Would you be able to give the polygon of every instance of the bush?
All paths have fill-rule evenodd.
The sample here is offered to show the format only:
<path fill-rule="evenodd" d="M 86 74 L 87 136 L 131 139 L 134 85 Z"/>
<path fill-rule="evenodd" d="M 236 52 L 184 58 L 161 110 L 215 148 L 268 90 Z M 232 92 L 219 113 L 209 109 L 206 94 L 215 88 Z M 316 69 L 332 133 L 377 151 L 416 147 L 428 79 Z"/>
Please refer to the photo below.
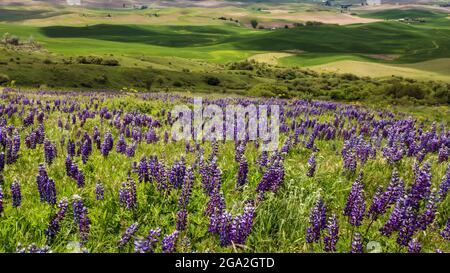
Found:
<path fill-rule="evenodd" d="M 0 85 L 2 85 L 7 84 L 10 80 L 10 79 L 7 75 L 1 74 L 0 75 Z"/>
<path fill-rule="evenodd" d="M 77 58 L 77 62 L 81 64 L 95 64 L 100 65 L 103 61 L 104 60 L 100 57 L 92 56 L 80 56 Z"/>
<path fill-rule="evenodd" d="M 387 87 L 385 91 L 387 95 L 391 96 L 394 98 L 401 98 L 405 96 L 411 97 L 419 100 L 424 99 L 426 95 L 426 91 L 418 84 L 414 83 L 413 84 L 407 83 L 408 84 L 397 82 L 395 82 Z"/>
<path fill-rule="evenodd" d="M 250 22 L 252 27 L 255 28 L 258 26 L 258 21 L 256 19 L 252 19 Z"/>
<path fill-rule="evenodd" d="M 119 66 L 119 61 L 115 59 L 106 59 L 101 62 L 102 65 L 111 66 Z"/>
<path fill-rule="evenodd" d="M 239 62 L 234 62 L 229 64 L 229 69 L 232 70 L 249 70 L 249 71 L 254 69 L 254 62 L 246 60 Z"/>
<path fill-rule="evenodd" d="M 205 81 L 208 85 L 215 86 L 216 86 L 220 84 L 220 79 L 215 76 L 212 76 L 208 75 L 205 77 Z"/>

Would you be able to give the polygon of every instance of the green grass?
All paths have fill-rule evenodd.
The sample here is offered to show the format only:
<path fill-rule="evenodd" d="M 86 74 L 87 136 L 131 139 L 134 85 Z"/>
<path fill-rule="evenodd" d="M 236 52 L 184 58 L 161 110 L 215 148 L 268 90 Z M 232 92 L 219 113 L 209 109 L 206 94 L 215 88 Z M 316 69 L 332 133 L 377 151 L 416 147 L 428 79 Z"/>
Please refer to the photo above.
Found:
<path fill-rule="evenodd" d="M 209 218 L 203 214 L 208 198 L 204 192 L 199 171 L 195 170 L 195 179 L 188 209 L 188 229 L 180 234 L 178 251 L 219 252 L 323 252 L 320 244 L 307 245 L 305 236 L 310 211 L 319 196 L 323 197 L 328 207 L 328 213 L 336 213 L 339 219 L 340 237 L 337 247 L 337 252 L 348 252 L 351 244 L 349 236 L 353 229 L 341 214 L 352 184 L 358 173 L 347 173 L 342 170 L 342 158 L 338 151 L 342 150 L 343 139 L 328 140 L 317 139 L 317 169 L 314 177 L 306 176 L 308 158 L 312 152 L 299 143 L 294 145 L 284 157 L 285 177 L 283 184 L 276 194 L 268 193 L 264 201 L 257 204 L 256 216 L 253 229 L 244 248 L 220 247 L 218 235 L 207 233 Z M 46 129 L 46 137 L 57 144 L 58 155 L 55 161 L 46 167 L 49 177 L 55 180 L 58 199 L 65 197 L 71 198 L 75 194 L 81 195 L 88 209 L 91 226 L 88 243 L 84 246 L 91 252 L 119 252 L 117 242 L 127 227 L 136 221 L 141 225 L 136 236 L 145 236 L 149 230 L 161 226 L 163 236 L 175 230 L 176 214 L 181 189 L 175 189 L 165 194 L 157 191 L 155 183 L 137 183 L 138 208 L 133 212 L 119 206 L 118 193 L 121 183 L 125 181 L 133 161 L 139 161 L 142 156 L 156 155 L 170 167 L 183 153 L 189 166 L 199 157 L 194 153 L 185 153 L 184 142 L 175 142 L 146 144 L 145 141 L 139 144 L 135 156 L 130 158 L 113 150 L 106 159 L 95 146 L 86 164 L 82 163 L 79 157 L 73 159 L 86 176 L 86 186 L 78 188 L 75 181 L 65 174 L 66 146 L 59 143 L 61 136 L 75 140 L 79 125 L 79 120 L 67 131 L 56 126 L 59 117 L 65 122 L 73 114 L 54 111 L 45 114 L 44 125 Z M 44 162 L 42 144 L 35 149 L 26 149 L 23 140 L 32 128 L 28 127 L 20 131 L 22 142 L 19 159 L 15 164 L 7 165 L 4 171 L 2 188 L 5 195 L 5 210 L 0 219 L 0 252 L 14 252 L 18 242 L 26 246 L 32 243 L 42 246 L 46 243 L 44 232 L 52 215 L 57 212 L 55 208 L 45 203 L 40 202 L 35 180 L 39 164 Z M 235 189 L 238 164 L 235 160 L 234 142 L 219 143 L 217 164 L 221 170 L 222 186 L 227 210 L 234 215 L 242 212 L 244 201 L 256 198 L 255 190 L 264 171 L 255 164 L 260 152 L 252 143 L 247 143 L 245 156 L 249 163 L 248 182 L 241 192 Z M 101 94 L 95 98 L 72 92 L 51 95 L 20 92 L 30 98 L 38 99 L 42 102 L 63 99 L 76 102 L 83 110 L 86 106 L 92 109 L 97 102 L 100 108 L 121 109 L 125 112 L 137 111 L 161 120 L 166 120 L 161 114 L 161 109 L 170 109 L 181 101 L 162 95 L 158 98 L 132 94 Z M 386 186 L 390 179 L 390 174 L 396 168 L 409 187 L 413 181 L 412 165 L 415 159 L 406 158 L 394 165 L 388 165 L 379 151 L 376 158 L 358 166 L 358 170 L 364 170 L 364 189 L 368 206 L 378 186 Z M 449 212 L 447 199 L 440 207 L 433 227 L 428 228 L 427 233 L 416 233 L 425 252 L 434 252 L 437 246 L 446 252 L 450 250 L 437 233 L 445 224 Z M 58 235 L 50 245 L 52 252 L 70 252 L 68 244 L 79 241 L 78 228 L 73 219 L 71 203 Z M 374 223 L 365 237 L 364 245 L 369 241 L 378 241 L 382 246 L 383 252 L 405 252 L 406 248 L 398 248 L 395 243 L 395 236 L 387 237 L 379 235 L 378 229 L 388 220 L 390 210 Z M 81 130 L 91 133 L 97 125 L 102 135 L 111 130 L 116 144 L 120 131 L 97 116 L 87 120 Z M 417 114 L 416 109 L 395 109 L 396 117 L 405 117 L 400 111 L 405 111 L 424 122 L 427 130 L 434 119 L 433 113 L 436 108 L 422 107 Z M 432 171 L 432 185 L 437 188 L 445 171 L 446 163 L 436 164 L 436 154 L 428 154 L 425 160 L 433 160 Z M 17 208 L 11 206 L 10 185 L 16 179 L 21 181 L 22 205 Z M 105 186 L 105 200 L 95 201 L 95 183 L 100 180 Z M 335 110 L 324 110 L 318 118 L 323 122 L 334 122 Z M 21 119 L 16 112 L 8 120 L 8 124 L 21 128 Z M 190 240 L 191 249 L 181 249 L 181 239 L 185 236 Z M 200 144 L 205 151 L 205 159 L 211 152 L 211 143 L 207 141 Z M 160 139 L 170 126 L 163 124 L 162 128 L 156 129 Z M 363 234 L 370 219 L 366 219 L 356 231 Z M 345 126 L 359 126 L 354 118 L 345 121 Z M 131 242 L 120 252 L 134 252 Z M 137 173 L 131 173 L 131 177 L 137 182 Z M 448 120 L 435 119 L 448 125 Z M 282 134 L 281 143 L 288 135 Z M 210 100 L 221 96 L 209 96 Z M 3 98 L 2 102 L 7 103 L 9 99 Z M 290 123 L 292 116 L 285 120 Z M 368 111 L 378 111 L 367 107 Z M 156 252 L 162 251 L 159 245 Z M 25 111 L 32 107 L 28 104 Z M 297 116 L 297 122 L 303 117 Z M 132 139 L 126 138 L 128 144 Z M 9 93 L 12 99 L 15 95 Z"/>

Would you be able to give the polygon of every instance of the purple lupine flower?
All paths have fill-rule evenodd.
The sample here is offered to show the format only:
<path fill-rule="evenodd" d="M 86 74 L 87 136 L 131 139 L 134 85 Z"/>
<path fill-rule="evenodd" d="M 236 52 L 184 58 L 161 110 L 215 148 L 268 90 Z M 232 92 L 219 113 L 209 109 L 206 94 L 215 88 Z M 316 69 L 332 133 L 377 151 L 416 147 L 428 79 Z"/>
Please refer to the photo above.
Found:
<path fill-rule="evenodd" d="M 366 206 L 365 202 L 363 186 L 362 180 L 363 176 L 362 171 L 358 177 L 353 184 L 350 192 L 348 197 L 346 205 L 344 209 L 344 216 L 349 216 L 349 223 L 353 226 L 360 226 L 365 213 Z"/>
<path fill-rule="evenodd" d="M 449 151 L 447 147 L 448 146 L 442 145 L 440 149 L 439 148 L 438 157 L 438 163 L 441 163 L 447 161 L 449 157 Z"/>
<path fill-rule="evenodd" d="M 435 218 L 436 214 L 436 203 L 438 199 L 437 200 L 436 195 L 434 192 L 429 199 L 426 205 L 426 207 L 424 213 L 418 217 L 418 227 L 423 230 L 427 230 L 426 229 L 430 224 L 432 224 Z"/>
<path fill-rule="evenodd" d="M 95 126 L 93 130 L 92 137 L 93 140 L 96 145 L 96 147 L 99 151 L 101 148 L 101 144 L 100 133 L 97 126 Z"/>
<path fill-rule="evenodd" d="M 147 166 L 147 161 L 145 156 L 142 156 L 142 157 L 139 163 L 138 172 L 138 176 L 139 182 L 148 182 L 150 181 L 148 165 Z"/>
<path fill-rule="evenodd" d="M 129 210 L 133 210 L 133 209 L 137 208 L 137 198 L 136 185 L 133 180 L 130 179 L 126 182 L 122 183 L 121 187 L 119 191 L 119 199 L 121 206 Z"/>
<path fill-rule="evenodd" d="M 236 147 L 235 150 L 235 160 L 236 162 L 240 162 L 241 158 L 244 154 L 245 153 L 245 149 L 246 147 L 244 142 L 239 142 Z"/>
<path fill-rule="evenodd" d="M 337 222 L 337 218 L 335 214 L 333 214 L 330 218 L 329 216 L 328 222 L 326 227 L 327 231 L 327 233 L 324 237 L 324 251 L 328 252 L 332 252 L 336 251 L 336 246 L 337 242 L 339 239 L 339 226 Z"/>
<path fill-rule="evenodd" d="M 45 201 L 52 205 L 56 204 L 56 189 L 55 182 L 51 179 L 49 178 L 44 165 L 40 164 L 39 167 L 39 173 L 36 179 L 37 184 L 41 202 Z"/>
<path fill-rule="evenodd" d="M 345 170 L 352 172 L 356 171 L 357 165 L 357 161 L 354 152 L 350 151 L 343 151 L 344 166 L 343 164 L 343 166 Z"/>
<path fill-rule="evenodd" d="M 388 220 L 385 224 L 380 230 L 381 233 L 386 236 L 390 236 L 394 231 L 398 231 L 401 225 L 404 211 L 405 209 L 405 201 L 403 197 L 401 197 L 397 202 Z"/>
<path fill-rule="evenodd" d="M 176 229 L 179 231 L 181 231 L 186 230 L 187 222 L 187 216 L 188 214 L 186 209 L 181 209 L 183 210 L 179 210 L 176 215 L 177 215 Z"/>
<path fill-rule="evenodd" d="M 445 240 L 450 241 L 450 218 L 448 218 L 446 225 L 446 227 L 442 230 L 440 234 Z"/>
<path fill-rule="evenodd" d="M 20 183 L 20 182 L 16 180 L 12 183 L 11 187 L 12 203 L 13 208 L 14 207 L 18 207 L 20 206 L 22 201 L 22 197 Z"/>
<path fill-rule="evenodd" d="M 269 191 L 276 192 L 281 185 L 284 179 L 284 176 L 285 172 L 283 162 L 282 160 L 279 156 L 275 156 L 274 160 L 273 161 L 264 173 L 262 178 L 256 189 L 257 192 L 264 193 L 265 191 Z"/>
<path fill-rule="evenodd" d="M 418 168 L 415 174 L 415 181 L 412 186 L 410 194 L 407 199 L 407 205 L 416 208 L 418 208 L 420 201 L 428 197 L 430 193 L 431 181 L 431 166 L 430 162 L 426 162 L 422 168 Z"/>
<path fill-rule="evenodd" d="M 153 229 L 149 231 L 148 235 L 146 238 L 142 238 L 136 239 L 134 243 L 135 249 L 135 253 L 153 253 L 155 248 L 156 248 L 156 243 L 160 240 L 158 239 L 161 235 L 161 230 L 162 229 L 158 228 L 157 229 Z"/>
<path fill-rule="evenodd" d="M 3 201 L 4 196 L 3 191 L 1 185 L 0 188 L 0 217 L 4 210 L 4 202 L 3 204 L 4 200 Z"/>
<path fill-rule="evenodd" d="M 45 236 L 46 235 L 48 240 L 52 240 L 58 233 L 60 229 L 60 226 L 62 221 L 65 217 L 68 207 L 68 200 L 66 197 L 62 197 L 60 201 L 57 206 L 59 210 L 51 219 L 47 229 L 45 232 Z"/>
<path fill-rule="evenodd" d="M 169 173 L 169 181 L 173 188 L 178 188 L 182 185 L 185 174 L 186 168 L 186 166 L 183 155 L 180 160 L 181 161 L 175 160 L 175 161 L 170 172 Z"/>
<path fill-rule="evenodd" d="M 118 141 L 116 145 L 116 151 L 119 153 L 125 154 L 126 153 L 127 145 L 125 141 L 124 136 L 125 135 L 121 134 Z"/>
<path fill-rule="evenodd" d="M 107 131 L 104 136 L 104 140 L 102 144 L 101 145 L 101 152 L 103 156 L 107 157 L 110 151 L 112 150 L 113 146 L 113 138 L 111 132 Z"/>
<path fill-rule="evenodd" d="M 97 201 L 104 200 L 104 187 L 103 185 L 99 180 L 96 184 L 95 193 L 96 195 L 96 199 Z"/>
<path fill-rule="evenodd" d="M 262 151 L 257 161 L 257 163 L 260 168 L 267 167 L 268 161 L 268 152 L 264 150 L 265 151 Z"/>
<path fill-rule="evenodd" d="M 44 148 L 45 162 L 50 165 L 51 165 L 54 159 L 56 158 L 57 154 L 56 150 L 56 146 L 46 139 L 44 142 Z"/>
<path fill-rule="evenodd" d="M 236 244 L 241 244 L 241 245 L 245 244 L 246 240 L 250 233 L 253 225 L 253 221 L 255 216 L 255 210 L 253 202 L 248 202 L 245 207 L 243 215 L 237 215 L 233 220 L 231 228 L 231 232 L 230 237 L 232 242 Z"/>
<path fill-rule="evenodd" d="M 85 178 L 83 172 L 80 170 L 78 170 L 76 177 L 77 184 L 78 188 L 84 187 L 85 183 Z"/>
<path fill-rule="evenodd" d="M 139 225 L 138 223 L 134 223 L 129 227 L 128 227 L 118 242 L 118 247 L 121 248 L 125 246 L 139 229 Z"/>
<path fill-rule="evenodd" d="M 172 234 L 166 235 L 163 239 L 161 243 L 162 247 L 162 252 L 165 253 L 172 253 L 176 251 L 176 243 L 178 238 L 179 232 L 178 230 L 175 230 Z"/>
<path fill-rule="evenodd" d="M 312 153 L 309 159 L 307 164 L 308 166 L 308 170 L 306 175 L 309 177 L 313 177 L 316 169 L 316 164 L 315 155 L 313 154 Z"/>
<path fill-rule="evenodd" d="M 439 187 L 439 193 L 438 191 L 440 201 L 443 201 L 446 197 L 448 193 L 450 190 L 450 164 L 448 164 L 446 171 L 446 173 L 442 179 L 442 181 Z"/>
<path fill-rule="evenodd" d="M 215 191 L 210 197 L 210 198 L 203 213 L 208 216 L 209 216 L 217 214 L 222 214 L 222 213 L 226 206 L 225 205 L 225 199 L 222 192 L 219 192 Z"/>
<path fill-rule="evenodd" d="M 83 201 L 79 195 L 74 195 L 73 198 L 73 203 L 72 203 L 74 215 L 74 219 L 79 228 L 80 240 L 81 244 L 83 244 L 87 241 L 89 232 L 90 230 L 90 220 L 88 216 L 88 210 L 84 205 Z"/>
<path fill-rule="evenodd" d="M 422 246 L 421 245 L 418 241 L 417 239 L 412 239 L 408 244 L 408 252 L 411 253 L 420 253 L 421 251 Z"/>
<path fill-rule="evenodd" d="M 351 249 L 350 253 L 363 253 L 363 247 L 361 235 L 359 233 L 355 233 L 353 237 L 351 245 Z"/>
<path fill-rule="evenodd" d="M 146 141 L 148 145 L 149 144 L 153 143 L 158 142 L 158 137 L 155 132 L 153 128 L 150 128 L 147 133 L 146 137 Z"/>
<path fill-rule="evenodd" d="M 218 167 L 216 163 L 217 159 L 214 157 L 207 166 L 205 163 L 202 167 L 201 165 L 200 172 L 202 177 L 202 181 L 203 187 L 205 191 L 208 195 L 210 195 L 215 191 L 216 191 L 220 190 L 221 184 L 221 171 L 219 167 Z"/>
<path fill-rule="evenodd" d="M 231 242 L 231 231 L 233 218 L 231 214 L 228 212 L 224 212 L 223 214 L 219 216 L 218 220 L 218 224 L 219 242 L 220 246 L 226 246 L 230 244 Z"/>
<path fill-rule="evenodd" d="M 6 153 L 2 152 L 0 154 L 0 172 L 4 170 L 5 164 L 5 154 Z"/>
<path fill-rule="evenodd" d="M 406 207 L 406 208 L 402 216 L 402 220 L 401 221 L 397 239 L 398 244 L 403 246 L 407 246 L 410 241 L 417 230 L 418 228 L 418 223 L 417 214 L 415 210 L 411 207 Z"/>
<path fill-rule="evenodd" d="M 88 133 L 85 133 L 81 142 L 81 146 L 80 148 L 83 165 L 84 163 L 85 165 L 89 157 L 92 153 L 92 141 Z"/>
<path fill-rule="evenodd" d="M 27 247 L 22 247 L 22 243 L 18 243 L 18 245 L 16 248 L 16 253 L 48 253 L 49 251 L 49 247 L 47 246 L 39 247 L 34 243 L 31 244 Z"/>
<path fill-rule="evenodd" d="M 132 157 L 136 154 L 135 153 L 137 146 L 135 142 L 134 142 L 129 145 L 128 145 L 126 149 L 125 154 L 128 157 Z"/>
<path fill-rule="evenodd" d="M 239 164 L 239 169 L 237 177 L 237 183 L 236 187 L 238 188 L 242 188 L 246 183 L 247 182 L 248 168 L 248 164 L 246 158 L 243 156 L 241 156 Z"/>
<path fill-rule="evenodd" d="M 186 209 L 189 202 L 190 197 L 192 193 L 192 188 L 194 180 L 194 176 L 192 168 L 187 168 L 185 174 L 182 187 L 182 191 L 179 200 L 179 208 L 182 209 Z"/>
<path fill-rule="evenodd" d="M 76 150 L 75 143 L 73 140 L 69 139 L 67 146 L 67 150 L 68 156 L 73 157 L 74 157 L 76 153 L 75 150 Z"/>
<path fill-rule="evenodd" d="M 319 198 L 314 207 L 311 209 L 309 218 L 309 222 L 310 226 L 307 228 L 306 235 L 306 239 L 307 243 L 311 243 L 318 242 L 320 238 L 322 230 L 324 230 L 326 227 L 327 222 L 326 217 L 326 207 L 324 203 L 323 199 Z"/>

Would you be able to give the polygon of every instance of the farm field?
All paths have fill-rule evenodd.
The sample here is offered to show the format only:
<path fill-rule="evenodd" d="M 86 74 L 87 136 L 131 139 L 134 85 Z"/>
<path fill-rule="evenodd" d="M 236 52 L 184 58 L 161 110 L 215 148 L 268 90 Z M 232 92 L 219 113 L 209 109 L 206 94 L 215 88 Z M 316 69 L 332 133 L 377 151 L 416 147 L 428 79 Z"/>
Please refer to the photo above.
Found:
<path fill-rule="evenodd" d="M 341 6 L 342 2 L 325 3 L 286 1 L 156 1 L 152 2 L 88 0 L 78 4 L 59 0 L 18 2 L 7 0 L 0 2 L 0 253 L 289 253 L 450 253 L 450 11 L 444 4 L 362 5 L 354 0 L 349 10 Z"/>

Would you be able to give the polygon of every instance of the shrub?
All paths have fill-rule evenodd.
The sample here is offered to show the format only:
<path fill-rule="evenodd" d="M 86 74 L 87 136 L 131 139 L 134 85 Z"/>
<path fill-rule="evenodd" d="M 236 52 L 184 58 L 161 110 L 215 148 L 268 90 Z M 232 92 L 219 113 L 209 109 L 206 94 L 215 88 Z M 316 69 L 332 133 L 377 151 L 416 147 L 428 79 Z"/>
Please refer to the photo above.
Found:
<path fill-rule="evenodd" d="M 101 64 L 103 65 L 110 66 L 119 66 L 119 61 L 115 59 L 104 59 L 106 60 L 102 60 Z"/>
<path fill-rule="evenodd" d="M 2 85 L 7 84 L 10 80 L 10 79 L 7 75 L 1 74 L 0 75 L 0 85 Z"/>
<path fill-rule="evenodd" d="M 252 19 L 250 22 L 252 27 L 255 28 L 258 26 L 258 21 L 256 19 Z"/>
<path fill-rule="evenodd" d="M 208 85 L 215 86 L 219 85 L 220 83 L 220 79 L 215 76 L 212 76 L 209 75 L 205 76 L 205 81 Z"/>
<path fill-rule="evenodd" d="M 253 70 L 254 68 L 254 62 L 246 60 L 239 62 L 234 62 L 229 64 L 229 69 L 232 70 Z"/>

